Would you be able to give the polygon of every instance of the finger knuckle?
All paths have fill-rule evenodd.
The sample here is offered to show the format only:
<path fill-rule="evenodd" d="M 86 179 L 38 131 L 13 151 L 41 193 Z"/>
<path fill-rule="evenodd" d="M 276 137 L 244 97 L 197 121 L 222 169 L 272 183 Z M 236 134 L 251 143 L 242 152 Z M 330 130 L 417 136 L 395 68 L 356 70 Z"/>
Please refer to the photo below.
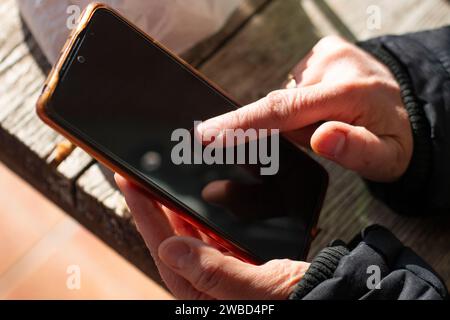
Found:
<path fill-rule="evenodd" d="M 220 273 L 220 266 L 215 263 L 209 261 L 205 261 L 202 266 L 201 271 L 200 271 L 196 280 L 196 288 L 203 292 L 209 292 L 215 289 L 219 284 L 221 280 Z"/>
<path fill-rule="evenodd" d="M 336 88 L 336 92 L 342 95 L 346 96 L 353 93 L 358 89 L 359 85 L 359 84 L 353 81 L 345 81 L 347 82 L 338 83 L 335 88 Z"/>
<path fill-rule="evenodd" d="M 337 95 L 345 97 L 347 99 L 354 99 L 358 97 L 363 91 L 366 87 L 366 85 L 365 81 L 357 80 L 354 80 L 350 81 L 346 81 L 339 83 L 337 83 L 335 88 L 336 90 Z"/>
<path fill-rule="evenodd" d="M 193 289 L 185 299 L 194 300 L 209 300 L 210 298 L 204 293 L 200 291 L 194 290 Z"/>
<path fill-rule="evenodd" d="M 406 170 L 408 165 L 410 156 L 411 156 L 411 152 L 408 152 L 405 147 L 397 138 L 393 138 L 392 141 L 393 146 L 392 147 L 392 155 L 395 160 L 390 163 L 392 163 L 389 169 L 388 176 L 392 180 L 396 180 L 401 177 Z"/>
<path fill-rule="evenodd" d="M 232 130 L 233 128 L 243 126 L 241 125 L 250 123 L 251 118 L 249 117 L 251 116 L 245 116 L 243 112 L 236 111 L 238 112 L 234 112 L 230 113 L 230 118 L 228 122 L 227 120 L 227 123 L 222 125 L 222 128 L 226 130 Z M 231 126 L 230 128 L 230 124 L 232 124 Z"/>
<path fill-rule="evenodd" d="M 371 148 L 369 141 L 367 137 L 367 128 L 360 126 L 355 126 L 355 132 L 361 137 L 359 149 L 359 154 L 358 158 L 362 161 L 356 161 L 352 168 L 348 168 L 360 172 L 373 167 L 375 158 L 374 153 L 373 155 L 374 148 Z"/>
<path fill-rule="evenodd" d="M 317 42 L 316 47 L 321 49 L 325 48 L 329 48 L 338 44 L 345 42 L 345 40 L 341 37 L 337 35 L 330 35 L 322 38 Z"/>
<path fill-rule="evenodd" d="M 359 98 L 370 97 L 384 89 L 389 89 L 389 85 L 382 79 L 375 77 L 369 77 L 362 79 L 358 78 L 344 81 L 341 83 L 336 84 L 336 89 L 339 94 L 348 98 L 356 99 Z"/>
<path fill-rule="evenodd" d="M 273 260 L 266 263 L 265 266 L 267 269 L 272 271 L 272 272 L 280 277 L 290 276 L 292 273 L 291 267 L 292 265 L 292 260 L 288 259 L 275 259 L 277 260 Z"/>
<path fill-rule="evenodd" d="M 354 58 L 356 53 L 355 49 L 352 45 L 344 43 L 337 46 L 329 58 L 337 61 L 345 59 L 352 62 L 351 58 Z"/>
<path fill-rule="evenodd" d="M 175 298 L 180 299 L 185 299 L 200 300 L 202 296 L 202 293 L 198 291 L 193 289 L 191 285 L 187 285 L 183 278 L 179 277 L 180 278 L 175 278 L 171 281 L 164 281 L 166 285 L 171 292 L 174 296 Z"/>
<path fill-rule="evenodd" d="M 264 274 L 270 275 L 272 287 L 272 296 L 277 296 L 283 299 L 288 296 L 293 285 L 297 283 L 300 279 L 301 275 L 301 269 L 297 263 L 289 259 L 276 259 L 268 262 L 260 266 Z"/>
<path fill-rule="evenodd" d="M 315 55 L 316 64 L 323 66 L 333 66 L 345 60 L 348 64 L 353 65 L 354 58 L 358 56 L 358 49 L 352 44 L 344 40 L 337 37 L 333 37 L 330 39 L 326 38 L 321 41 L 313 50 L 316 54 Z"/>
<path fill-rule="evenodd" d="M 270 117 L 276 121 L 281 122 L 285 121 L 289 118 L 290 112 L 292 106 L 292 102 L 282 93 L 279 91 L 274 91 L 269 94 L 266 98 L 266 104 L 265 106 Z"/>
<path fill-rule="evenodd" d="M 188 286 L 184 285 L 183 288 L 177 291 L 170 289 L 173 295 L 176 299 L 185 300 L 209 300 L 210 298 L 208 295 L 200 291 L 194 289 L 192 286 Z"/>
<path fill-rule="evenodd" d="M 370 76 L 372 77 L 367 77 L 365 82 L 362 84 L 362 88 L 372 91 L 385 90 L 390 90 L 397 91 L 399 90 L 399 86 L 397 82 L 395 81 L 391 81 L 391 79 L 387 79 L 382 77 L 376 76 Z"/>

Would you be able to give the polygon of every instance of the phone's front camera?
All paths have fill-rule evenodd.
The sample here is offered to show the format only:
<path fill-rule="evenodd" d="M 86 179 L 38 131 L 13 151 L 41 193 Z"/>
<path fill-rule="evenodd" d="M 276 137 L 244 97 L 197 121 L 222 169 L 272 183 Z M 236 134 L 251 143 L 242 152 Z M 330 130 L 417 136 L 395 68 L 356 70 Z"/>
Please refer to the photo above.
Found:
<path fill-rule="evenodd" d="M 80 55 L 80 56 L 77 57 L 77 61 L 82 64 L 86 62 L 86 61 L 85 57 Z"/>

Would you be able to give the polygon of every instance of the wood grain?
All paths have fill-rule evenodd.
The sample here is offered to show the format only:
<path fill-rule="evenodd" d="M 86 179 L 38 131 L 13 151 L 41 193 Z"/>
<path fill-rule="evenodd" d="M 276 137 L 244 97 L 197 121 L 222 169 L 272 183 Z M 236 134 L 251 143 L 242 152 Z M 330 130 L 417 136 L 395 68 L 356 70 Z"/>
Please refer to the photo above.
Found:
<path fill-rule="evenodd" d="M 1 159 L 45 194 L 67 209 L 73 207 L 73 185 L 77 175 L 74 169 L 73 161 L 71 161 L 70 171 L 66 175 L 67 161 L 61 168 L 57 168 L 60 163 L 50 160 L 56 148 L 64 139 L 38 119 L 35 110 L 35 103 L 45 80 L 48 64 L 44 56 L 27 28 L 21 21 L 15 0 L 5 0 L 0 5 L 0 20 L 2 24 L 0 32 L 0 143 L 2 151 L 0 155 Z M 86 165 L 86 160 L 81 164 Z M 83 169 L 80 165 L 79 172 Z"/>
<path fill-rule="evenodd" d="M 300 4 L 307 14 L 314 27 L 320 35 L 338 34 L 352 41 L 362 40 L 387 34 L 399 34 L 444 26 L 450 24 L 450 7 L 447 0 L 431 0 L 427 1 L 415 0 L 399 0 L 395 1 L 387 0 L 380 0 L 376 1 L 368 0 L 302 0 Z M 379 17 L 379 25 L 371 24 L 372 17 Z"/>
<path fill-rule="evenodd" d="M 304 11 L 297 0 L 286 0 L 271 2 L 263 12 L 256 14 L 246 27 L 232 39 L 208 61 L 199 69 L 213 81 L 223 88 L 240 103 L 247 103 L 262 97 L 272 90 L 279 88 L 289 72 L 302 58 L 319 38 Z"/>
<path fill-rule="evenodd" d="M 252 18 L 256 13 L 264 9 L 272 0 L 244 0 L 237 10 L 234 12 L 225 25 L 219 32 L 208 39 L 196 45 L 190 50 L 182 55 L 184 59 L 194 66 L 198 67 L 202 64 L 222 46 L 227 43 L 227 41 L 240 31 Z"/>

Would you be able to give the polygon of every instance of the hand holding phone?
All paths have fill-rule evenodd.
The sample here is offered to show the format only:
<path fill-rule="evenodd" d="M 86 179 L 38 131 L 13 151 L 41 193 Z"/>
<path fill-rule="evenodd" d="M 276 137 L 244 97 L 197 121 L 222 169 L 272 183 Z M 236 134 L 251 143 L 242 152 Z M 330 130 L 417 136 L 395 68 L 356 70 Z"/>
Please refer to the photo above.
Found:
<path fill-rule="evenodd" d="M 116 175 L 116 182 L 126 197 L 135 218 L 136 223 L 155 261 L 159 271 L 165 283 L 176 298 L 189 300 L 196 299 L 262 300 L 269 299 L 284 300 L 288 298 L 295 284 L 299 282 L 309 267 L 309 263 L 284 259 L 280 260 L 273 260 L 260 266 L 256 266 L 242 261 L 223 252 L 206 238 L 195 228 L 185 222 L 175 213 L 166 208 L 161 207 L 149 198 L 135 185 Z"/>

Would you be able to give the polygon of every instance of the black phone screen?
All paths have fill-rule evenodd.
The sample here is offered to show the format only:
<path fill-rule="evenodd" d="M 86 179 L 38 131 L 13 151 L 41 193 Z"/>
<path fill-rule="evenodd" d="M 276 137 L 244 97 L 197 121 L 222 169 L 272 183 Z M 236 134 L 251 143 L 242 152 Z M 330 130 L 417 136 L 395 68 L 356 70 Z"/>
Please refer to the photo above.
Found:
<path fill-rule="evenodd" d="M 178 163 L 173 160 L 174 149 L 182 141 L 173 139 L 173 133 L 180 128 L 191 133 L 195 121 L 204 120 L 239 107 L 166 52 L 109 10 L 98 9 L 84 31 L 80 36 L 60 74 L 60 80 L 47 107 L 48 115 L 67 130 L 140 179 L 169 198 L 185 211 L 197 217 L 220 235 L 230 240 L 257 260 L 262 262 L 277 258 L 305 259 L 311 231 L 320 208 L 326 186 L 327 175 L 322 167 L 301 151 L 283 139 L 279 140 L 278 170 L 276 174 L 262 175 L 260 170 L 266 164 L 224 163 Z M 267 142 L 270 147 L 272 137 L 268 137 Z"/>

